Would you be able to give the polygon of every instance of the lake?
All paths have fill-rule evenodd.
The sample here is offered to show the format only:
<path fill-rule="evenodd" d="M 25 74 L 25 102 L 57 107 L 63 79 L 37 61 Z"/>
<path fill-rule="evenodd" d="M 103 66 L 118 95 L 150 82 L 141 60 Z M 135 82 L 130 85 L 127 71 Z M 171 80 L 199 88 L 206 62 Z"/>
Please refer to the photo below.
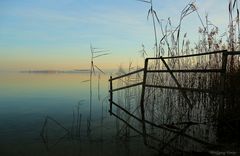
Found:
<path fill-rule="evenodd" d="M 91 133 L 89 137 L 87 131 L 89 116 L 89 80 L 89 73 L 60 73 L 56 74 L 32 73 L 0 73 L 0 155 L 88 155 L 152 155 L 156 153 L 148 149 L 143 145 L 141 137 L 137 137 L 129 140 L 116 139 L 116 133 L 115 126 L 116 119 L 108 114 L 108 75 L 101 75 L 100 80 L 96 74 L 93 80 L 93 95 L 91 125 Z M 59 139 L 66 133 L 63 127 L 70 131 L 75 128 L 74 124 L 78 119 L 81 126 L 78 139 L 74 136 L 66 136 L 58 142 Z M 40 134 L 42 131 L 46 116 L 55 119 L 48 122 L 48 129 L 43 132 L 47 133 L 50 147 L 47 149 Z M 79 105 L 79 116 L 81 113 L 81 119 L 77 118 L 77 109 Z M 61 126 L 60 126 L 54 121 L 57 121 Z"/>

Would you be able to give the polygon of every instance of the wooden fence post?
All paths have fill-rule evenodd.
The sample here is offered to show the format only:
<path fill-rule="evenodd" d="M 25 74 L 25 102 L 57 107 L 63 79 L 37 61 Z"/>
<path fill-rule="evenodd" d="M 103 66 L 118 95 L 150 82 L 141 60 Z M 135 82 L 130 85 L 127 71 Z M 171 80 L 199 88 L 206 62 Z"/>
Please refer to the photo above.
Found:
<path fill-rule="evenodd" d="M 110 104 L 110 110 L 109 111 L 111 116 L 112 114 L 112 108 L 113 98 L 113 94 L 112 81 L 112 76 L 110 76 L 109 83 L 110 81 L 110 86 L 109 90 L 110 98 L 109 100 Z"/>
<path fill-rule="evenodd" d="M 221 86 L 221 101 L 219 107 L 219 114 L 218 116 L 221 123 L 222 121 L 224 114 L 225 100 L 225 96 L 226 90 L 225 92 L 226 86 L 225 88 L 226 82 L 226 75 L 227 61 L 228 55 L 227 51 L 223 51 L 222 56 L 222 67 L 221 67 L 222 69 L 220 82 Z"/>
<path fill-rule="evenodd" d="M 146 57 L 144 67 L 143 78 L 142 87 L 141 100 L 140 102 L 141 112 L 142 128 L 144 143 L 146 146 L 147 144 L 146 132 L 145 117 L 145 109 L 144 107 L 145 89 L 147 74 L 148 63 L 148 59 Z"/>

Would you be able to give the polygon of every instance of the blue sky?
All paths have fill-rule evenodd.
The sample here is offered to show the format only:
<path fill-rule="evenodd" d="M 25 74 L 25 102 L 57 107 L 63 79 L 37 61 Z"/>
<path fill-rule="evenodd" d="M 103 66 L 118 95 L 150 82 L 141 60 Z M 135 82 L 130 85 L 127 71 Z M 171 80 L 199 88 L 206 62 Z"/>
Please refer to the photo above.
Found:
<path fill-rule="evenodd" d="M 90 56 L 90 51 L 89 47 L 91 42 L 96 47 L 102 48 L 110 50 L 111 54 L 97 60 L 97 63 L 104 68 L 117 68 L 120 64 L 125 65 L 132 61 L 136 64 L 140 64 L 143 61 L 138 52 L 141 48 L 143 42 L 150 56 L 153 54 L 153 35 L 151 21 L 147 19 L 147 12 L 149 8 L 147 4 L 134 0 L 37 0 L 0 0 L 0 70 L 17 70 L 40 69 L 65 69 L 88 68 Z M 196 4 L 202 17 L 208 12 L 210 20 L 219 27 L 222 32 L 226 31 L 228 22 L 227 9 L 228 0 L 196 0 Z M 189 1 L 187 0 L 153 0 L 155 8 L 160 19 L 166 19 L 170 16 L 174 24 L 178 22 L 181 11 Z M 191 37 L 196 39 L 197 32 L 200 22 L 196 19 L 196 15 L 190 15 L 183 25 L 183 32 L 187 30 Z"/>

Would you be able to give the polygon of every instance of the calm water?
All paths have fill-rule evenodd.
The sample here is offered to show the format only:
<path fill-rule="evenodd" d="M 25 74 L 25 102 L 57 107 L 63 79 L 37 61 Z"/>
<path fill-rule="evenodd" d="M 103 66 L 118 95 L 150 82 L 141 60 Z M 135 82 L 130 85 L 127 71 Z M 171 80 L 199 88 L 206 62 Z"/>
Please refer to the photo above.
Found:
<path fill-rule="evenodd" d="M 50 150 L 50 155 L 80 155 L 84 153 L 84 155 L 96 155 L 94 151 L 98 153 L 98 155 L 135 155 L 139 152 L 140 155 L 153 154 L 143 147 L 142 141 L 137 140 L 129 146 L 125 143 L 115 141 L 114 137 L 115 133 L 114 129 L 115 123 L 115 118 L 108 116 L 108 105 L 106 97 L 108 93 L 108 76 L 101 76 L 100 83 L 100 91 L 98 95 L 98 82 L 97 78 L 94 79 L 93 86 L 92 126 L 91 140 L 96 140 L 94 141 L 87 141 L 86 137 L 87 127 L 87 120 L 89 117 L 89 82 L 81 82 L 89 79 L 89 75 L 85 73 L 81 74 L 37 74 L 15 73 L 1 73 L 0 78 L 0 155 L 49 155 L 49 151 L 46 150 L 41 138 L 40 133 L 46 116 L 50 116 L 55 119 L 68 129 L 70 129 L 73 119 L 73 110 L 75 110 L 79 101 L 82 101 L 80 107 L 80 112 L 82 115 L 81 135 L 83 140 L 80 144 L 66 139 L 57 144 L 54 148 Z M 102 125 L 101 123 L 102 116 L 104 118 L 104 122 Z M 101 100 L 97 100 L 99 96 Z M 99 144 L 98 140 L 102 140 Z"/>

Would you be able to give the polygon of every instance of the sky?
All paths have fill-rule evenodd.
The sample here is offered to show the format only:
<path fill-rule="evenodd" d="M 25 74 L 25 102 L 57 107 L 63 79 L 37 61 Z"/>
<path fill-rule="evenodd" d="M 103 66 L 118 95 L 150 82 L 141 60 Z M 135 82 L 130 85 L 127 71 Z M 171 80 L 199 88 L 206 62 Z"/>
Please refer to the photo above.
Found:
<path fill-rule="evenodd" d="M 109 55 L 97 58 L 94 61 L 96 65 L 103 69 L 114 69 L 120 66 L 127 66 L 131 61 L 136 65 L 140 65 L 144 62 L 139 52 L 143 43 L 149 56 L 153 56 L 154 39 L 151 20 L 147 20 L 147 13 L 150 5 L 134 0 L 0 0 L 0 71 L 37 70 L 46 70 L 50 69 L 61 70 L 84 69 L 89 68 L 91 55 L 90 50 L 90 43 L 94 47 L 109 50 Z M 201 16 L 204 17 L 207 13 L 212 23 L 219 27 L 223 34 L 227 29 L 228 17 L 228 0 L 196 0 L 196 5 Z M 160 19 L 166 19 L 170 17 L 174 24 L 178 22 L 181 10 L 189 3 L 189 0 L 153 0 L 154 7 Z M 189 33 L 193 40 L 197 38 L 198 26 L 201 25 L 197 18 L 196 14 L 192 14 L 183 23 L 183 30 Z"/>

